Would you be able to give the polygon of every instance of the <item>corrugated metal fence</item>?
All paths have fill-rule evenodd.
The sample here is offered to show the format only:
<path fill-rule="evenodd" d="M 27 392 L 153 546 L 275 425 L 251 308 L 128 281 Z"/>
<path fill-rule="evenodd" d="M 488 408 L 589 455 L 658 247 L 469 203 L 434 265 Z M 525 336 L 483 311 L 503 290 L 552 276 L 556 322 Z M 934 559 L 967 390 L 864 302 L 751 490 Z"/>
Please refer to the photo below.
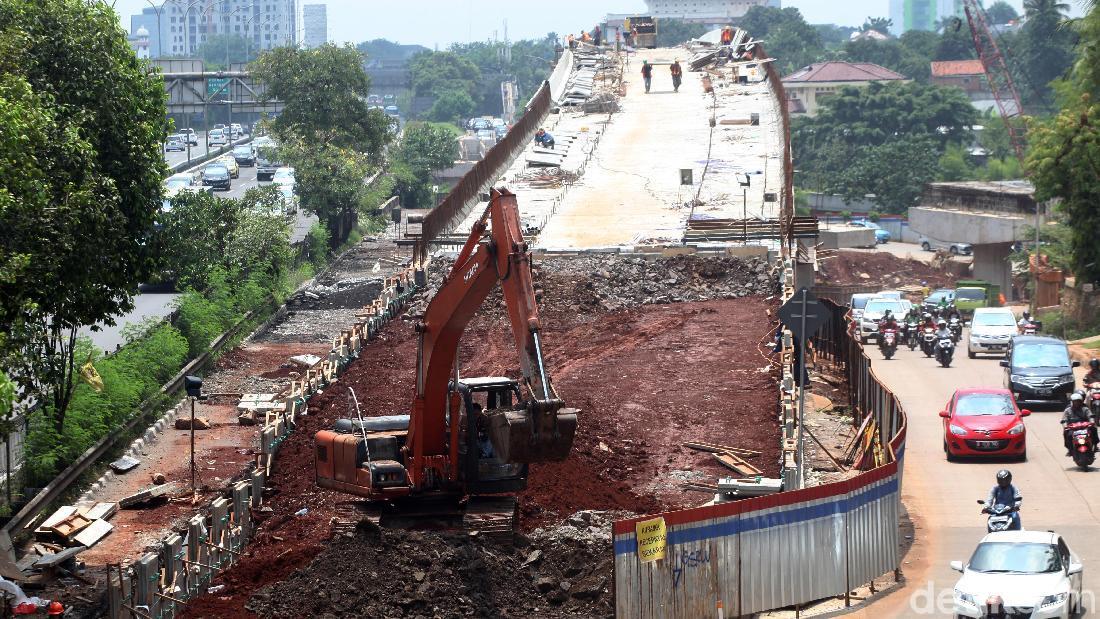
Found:
<path fill-rule="evenodd" d="M 835 316 L 814 341 L 819 358 L 843 366 L 848 376 L 855 415 L 873 414 L 887 449 L 888 463 L 844 481 L 768 496 L 626 520 L 614 523 L 616 615 L 625 618 L 642 618 L 738 616 L 803 604 L 844 593 L 898 568 L 900 560 L 898 519 L 900 512 L 901 481 L 906 429 L 904 412 L 895 396 L 877 380 L 861 347 L 847 335 L 842 318 L 847 309 L 826 301 Z M 655 557 L 659 547 L 664 557 L 644 562 L 641 555 Z"/>

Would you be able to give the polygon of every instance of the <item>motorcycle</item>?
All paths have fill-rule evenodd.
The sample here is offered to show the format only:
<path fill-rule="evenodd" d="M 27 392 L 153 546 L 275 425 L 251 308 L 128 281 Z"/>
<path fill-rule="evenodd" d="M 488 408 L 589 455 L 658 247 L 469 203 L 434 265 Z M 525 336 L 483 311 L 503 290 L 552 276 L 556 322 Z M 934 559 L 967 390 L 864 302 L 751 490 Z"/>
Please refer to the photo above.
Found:
<path fill-rule="evenodd" d="M 921 340 L 920 344 L 922 352 L 928 357 L 933 357 L 936 338 L 935 331 L 932 327 L 924 327 L 921 332 Z"/>
<path fill-rule="evenodd" d="M 915 349 L 919 341 L 919 323 L 915 322 L 906 323 L 906 338 L 908 347 L 911 351 Z"/>
<path fill-rule="evenodd" d="M 951 338 L 947 337 L 942 337 L 937 340 L 935 353 L 937 362 L 938 362 L 945 368 L 949 367 L 953 356 L 955 345 Z"/>
<path fill-rule="evenodd" d="M 886 329 L 881 332 L 879 339 L 879 347 L 885 359 L 889 360 L 895 353 L 897 349 L 897 331 L 894 329 Z"/>
<path fill-rule="evenodd" d="M 948 326 L 951 333 L 953 341 L 957 343 L 961 340 L 963 323 L 956 317 L 952 317 L 949 322 Z"/>
<path fill-rule="evenodd" d="M 1036 335 L 1038 332 L 1038 325 L 1034 322 L 1026 322 L 1020 327 L 1020 331 L 1022 335 Z"/>
<path fill-rule="evenodd" d="M 985 501 L 979 499 L 976 503 L 983 505 L 982 514 L 990 514 L 987 522 L 987 532 L 991 533 L 1012 530 L 1013 526 L 1013 514 L 1017 509 L 1013 506 L 997 504 L 990 508 L 984 507 Z"/>
<path fill-rule="evenodd" d="M 1080 421 L 1066 424 L 1066 430 L 1070 435 L 1070 445 L 1073 459 L 1076 465 L 1086 471 L 1093 463 L 1095 459 L 1095 447 L 1092 430 L 1093 425 L 1092 421 Z"/>
<path fill-rule="evenodd" d="M 1089 408 L 1094 419 L 1100 419 L 1100 382 L 1093 382 L 1086 386 L 1087 391 L 1085 401 Z"/>

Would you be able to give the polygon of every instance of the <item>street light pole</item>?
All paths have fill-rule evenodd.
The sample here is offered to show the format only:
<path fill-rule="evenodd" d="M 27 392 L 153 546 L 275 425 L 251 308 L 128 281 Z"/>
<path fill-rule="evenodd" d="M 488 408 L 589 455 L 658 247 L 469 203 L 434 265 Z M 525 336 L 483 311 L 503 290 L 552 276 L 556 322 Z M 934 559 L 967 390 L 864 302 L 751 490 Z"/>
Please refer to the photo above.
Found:
<path fill-rule="evenodd" d="M 157 7 L 152 0 L 145 0 L 154 10 L 157 17 L 157 58 L 161 58 L 163 56 L 162 51 L 162 38 L 161 15 L 161 9 L 164 7 Z"/>

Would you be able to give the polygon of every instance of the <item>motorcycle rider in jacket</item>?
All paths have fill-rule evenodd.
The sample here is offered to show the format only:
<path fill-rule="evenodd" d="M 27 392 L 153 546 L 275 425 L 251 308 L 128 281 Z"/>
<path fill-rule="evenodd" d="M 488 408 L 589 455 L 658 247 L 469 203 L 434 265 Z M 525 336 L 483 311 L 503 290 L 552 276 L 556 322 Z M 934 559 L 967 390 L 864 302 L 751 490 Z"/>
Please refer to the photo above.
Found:
<path fill-rule="evenodd" d="M 1075 391 L 1070 398 L 1070 405 L 1064 410 L 1061 424 L 1065 426 L 1072 423 L 1085 422 L 1092 422 L 1091 413 L 1090 409 L 1084 405 L 1084 394 L 1080 391 Z M 1072 456 L 1071 434 L 1068 428 L 1063 427 L 1063 431 L 1064 443 L 1067 451 L 1066 456 Z M 1094 423 L 1090 428 L 1091 439 L 1094 446 L 1097 444 L 1097 429 Z"/>
<path fill-rule="evenodd" d="M 1022 530 L 1022 525 L 1019 513 L 1022 502 L 1022 498 L 1018 490 L 1012 483 L 1012 473 L 1005 468 L 996 473 L 996 484 L 990 491 L 982 513 L 988 513 L 996 505 L 1005 505 L 1013 507 L 1012 518 L 1013 522 L 1008 530 Z"/>

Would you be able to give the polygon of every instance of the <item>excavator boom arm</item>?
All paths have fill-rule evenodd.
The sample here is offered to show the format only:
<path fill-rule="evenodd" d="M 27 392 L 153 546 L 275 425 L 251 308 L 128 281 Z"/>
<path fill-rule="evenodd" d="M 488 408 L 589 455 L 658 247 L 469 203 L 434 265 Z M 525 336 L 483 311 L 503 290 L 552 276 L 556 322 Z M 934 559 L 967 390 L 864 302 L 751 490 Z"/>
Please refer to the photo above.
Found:
<path fill-rule="evenodd" d="M 558 414 L 562 406 L 549 380 L 543 359 L 539 318 L 531 271 L 530 254 L 522 235 L 516 196 L 504 189 L 494 189 L 489 206 L 460 253 L 447 279 L 430 302 L 419 327 L 420 336 L 417 370 L 417 387 L 407 447 L 411 456 L 410 479 L 414 486 L 420 486 L 436 478 L 453 478 L 457 474 L 455 442 L 447 443 L 446 432 L 449 410 L 451 428 L 458 427 L 457 402 L 451 399 L 449 384 L 456 363 L 458 346 L 465 328 L 497 282 L 501 283 L 528 397 L 522 411 L 490 412 L 490 436 L 504 461 L 529 462 L 563 458 L 571 446 L 576 422 L 575 412 L 568 408 Z M 488 240 L 484 239 L 487 221 L 490 225 Z"/>

